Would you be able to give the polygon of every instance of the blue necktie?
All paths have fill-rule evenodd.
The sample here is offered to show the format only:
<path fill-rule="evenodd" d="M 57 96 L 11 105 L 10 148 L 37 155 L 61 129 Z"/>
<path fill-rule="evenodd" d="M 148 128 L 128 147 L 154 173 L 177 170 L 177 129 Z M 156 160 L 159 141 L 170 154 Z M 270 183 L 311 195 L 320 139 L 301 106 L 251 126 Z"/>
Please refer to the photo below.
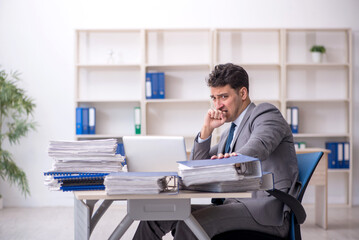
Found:
<path fill-rule="evenodd" d="M 234 132 L 236 125 L 232 122 L 228 137 L 226 142 L 225 149 L 224 153 L 229 153 L 230 149 L 230 146 L 233 139 Z M 222 205 L 225 200 L 225 198 L 212 198 L 211 201 L 214 205 Z"/>
<path fill-rule="evenodd" d="M 226 142 L 225 149 L 224 153 L 230 153 L 230 149 L 231 143 L 233 139 L 234 132 L 236 125 L 236 124 L 232 122 L 228 137 Z"/>

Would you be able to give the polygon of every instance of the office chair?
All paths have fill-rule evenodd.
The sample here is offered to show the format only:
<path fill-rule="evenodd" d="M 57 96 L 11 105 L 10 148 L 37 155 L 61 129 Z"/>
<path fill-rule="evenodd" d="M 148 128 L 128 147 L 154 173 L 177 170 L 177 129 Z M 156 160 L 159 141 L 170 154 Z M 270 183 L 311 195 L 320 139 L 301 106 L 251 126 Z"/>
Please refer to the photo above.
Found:
<path fill-rule="evenodd" d="M 315 152 L 311 153 L 297 154 L 299 177 L 298 179 L 301 184 L 301 187 L 297 198 L 292 197 L 292 196 L 278 190 L 277 189 L 269 190 L 267 192 L 283 202 L 291 208 L 291 219 L 289 235 L 285 238 L 282 238 L 264 233 L 254 231 L 246 230 L 235 230 L 222 233 L 217 235 L 212 238 L 212 240 L 233 240 L 237 239 L 260 240 L 277 240 L 284 239 L 297 240 L 301 240 L 300 224 L 304 223 L 306 218 L 306 214 L 301 202 L 310 179 L 313 173 L 323 154 L 323 152 Z"/>

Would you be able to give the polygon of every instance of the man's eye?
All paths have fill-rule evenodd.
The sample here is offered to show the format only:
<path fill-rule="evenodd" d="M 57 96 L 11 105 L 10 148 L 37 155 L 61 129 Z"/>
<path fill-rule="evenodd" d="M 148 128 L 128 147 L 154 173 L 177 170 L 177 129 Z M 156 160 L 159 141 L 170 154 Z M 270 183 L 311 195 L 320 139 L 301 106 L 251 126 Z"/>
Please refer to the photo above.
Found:
<path fill-rule="evenodd" d="M 222 99 L 226 99 L 228 97 L 226 95 L 222 95 L 221 98 Z"/>

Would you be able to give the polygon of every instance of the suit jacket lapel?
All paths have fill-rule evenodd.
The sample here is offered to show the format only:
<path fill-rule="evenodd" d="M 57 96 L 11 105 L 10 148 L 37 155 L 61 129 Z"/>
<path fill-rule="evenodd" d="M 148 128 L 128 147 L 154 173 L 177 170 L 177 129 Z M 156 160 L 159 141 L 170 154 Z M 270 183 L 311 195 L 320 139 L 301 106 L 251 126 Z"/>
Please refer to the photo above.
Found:
<path fill-rule="evenodd" d="M 234 150 L 235 148 L 235 146 L 237 142 L 238 137 L 239 137 L 241 132 L 242 132 L 244 125 L 246 125 L 246 123 L 251 115 L 251 114 L 253 110 L 256 106 L 254 103 L 250 103 L 250 106 L 249 104 L 248 109 L 240 124 L 239 128 L 234 137 L 235 141 L 233 147 Z M 228 132 L 227 135 L 228 137 Z M 229 133 L 229 130 L 228 131 Z"/>
<path fill-rule="evenodd" d="M 236 140 L 240 134 L 240 133 L 242 130 L 244 125 L 245 125 L 249 118 L 252 112 L 256 105 L 254 103 L 250 103 L 250 104 L 246 113 L 240 124 L 239 129 L 234 137 L 235 141 L 234 146 L 233 144 L 233 149 L 235 149 L 235 147 L 237 140 Z M 229 126 L 223 133 L 221 138 L 218 144 L 218 154 L 221 153 L 223 153 L 228 136 L 230 128 Z"/>

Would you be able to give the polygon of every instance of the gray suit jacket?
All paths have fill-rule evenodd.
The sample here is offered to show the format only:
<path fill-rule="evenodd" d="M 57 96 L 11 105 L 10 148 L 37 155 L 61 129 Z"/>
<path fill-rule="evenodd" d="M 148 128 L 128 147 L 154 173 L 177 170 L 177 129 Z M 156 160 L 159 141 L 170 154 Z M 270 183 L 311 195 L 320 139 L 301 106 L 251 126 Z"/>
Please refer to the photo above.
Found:
<path fill-rule="evenodd" d="M 257 106 L 253 103 L 251 103 L 239 127 L 239 130 L 234 137 L 234 152 L 245 155 L 255 157 L 261 160 L 262 166 L 262 170 L 274 173 L 274 178 L 275 188 L 282 191 L 288 192 L 295 197 L 298 191 L 297 176 L 298 178 L 298 169 L 296 155 L 293 142 L 293 138 L 291 130 L 288 124 L 278 109 L 274 106 L 268 103 L 264 103 Z M 263 191 L 256 191 L 250 199 L 227 199 L 224 204 L 233 203 L 240 201 L 244 203 L 255 220 L 262 225 L 279 226 L 283 225 L 284 213 L 290 209 L 278 200 Z M 225 144 L 229 131 L 229 127 L 221 136 L 219 143 L 211 148 L 211 139 L 201 143 L 199 143 L 195 140 L 190 159 L 207 159 L 224 151 Z"/>

